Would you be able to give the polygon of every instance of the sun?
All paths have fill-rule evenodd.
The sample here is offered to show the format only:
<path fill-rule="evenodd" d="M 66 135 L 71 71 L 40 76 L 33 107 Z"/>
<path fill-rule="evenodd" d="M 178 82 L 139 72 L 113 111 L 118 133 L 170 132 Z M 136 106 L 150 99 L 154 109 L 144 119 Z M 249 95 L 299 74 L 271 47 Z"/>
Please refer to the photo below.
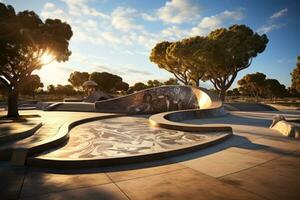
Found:
<path fill-rule="evenodd" d="M 46 52 L 40 57 L 40 61 L 42 65 L 46 65 L 52 63 L 50 62 L 54 61 L 54 55 L 48 52 Z"/>

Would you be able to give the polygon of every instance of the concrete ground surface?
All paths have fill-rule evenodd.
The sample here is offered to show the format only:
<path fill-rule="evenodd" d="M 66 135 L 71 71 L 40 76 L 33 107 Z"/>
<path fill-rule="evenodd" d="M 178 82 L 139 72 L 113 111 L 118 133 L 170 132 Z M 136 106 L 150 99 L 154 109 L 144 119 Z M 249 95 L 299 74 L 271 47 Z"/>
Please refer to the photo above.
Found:
<path fill-rule="evenodd" d="M 41 169 L 24 166 L 13 166 L 8 162 L 0 162 L 0 199 L 93 199 L 109 200 L 120 199 L 134 200 L 139 199 L 187 199 L 191 200 L 212 199 L 253 199 L 296 200 L 300 199 L 300 141 L 284 137 L 277 132 L 268 128 L 272 117 L 278 112 L 231 112 L 228 116 L 217 118 L 190 120 L 185 122 L 196 124 L 209 123 L 227 124 L 233 126 L 234 136 L 223 142 L 211 147 L 195 152 L 162 160 L 144 163 L 101 168 L 74 170 L 61 170 Z M 98 113 L 38 112 L 48 122 L 48 127 L 51 131 L 51 124 L 60 124 L 67 120 L 69 116 L 76 119 L 85 116 L 94 116 Z M 282 112 L 289 118 L 300 118 L 300 112 Z M 42 130 L 47 135 L 47 128 Z"/>

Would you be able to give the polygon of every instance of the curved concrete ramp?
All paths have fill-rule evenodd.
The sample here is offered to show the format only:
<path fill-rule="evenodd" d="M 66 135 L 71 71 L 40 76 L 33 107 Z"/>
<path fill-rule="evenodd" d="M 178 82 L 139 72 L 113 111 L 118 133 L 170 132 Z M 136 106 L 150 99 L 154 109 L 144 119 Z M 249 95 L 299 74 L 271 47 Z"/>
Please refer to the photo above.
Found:
<path fill-rule="evenodd" d="M 100 112 L 114 112 L 119 113 L 142 114 L 147 114 L 178 110 L 195 109 L 206 109 L 212 106 L 220 106 L 223 104 L 216 99 L 218 98 L 206 89 L 187 86 L 162 86 L 160 87 L 152 88 L 144 90 L 125 96 L 117 98 L 101 101 L 95 103 L 95 111 Z"/>

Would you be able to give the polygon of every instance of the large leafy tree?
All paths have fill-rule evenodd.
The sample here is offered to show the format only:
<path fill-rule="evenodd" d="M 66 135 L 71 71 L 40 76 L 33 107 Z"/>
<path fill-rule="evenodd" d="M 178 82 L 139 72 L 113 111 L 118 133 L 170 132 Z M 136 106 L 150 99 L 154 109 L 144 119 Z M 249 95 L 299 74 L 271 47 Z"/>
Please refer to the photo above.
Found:
<path fill-rule="evenodd" d="M 242 79 L 238 81 L 239 88 L 238 88 L 240 92 L 244 95 L 256 97 L 266 97 L 275 98 L 284 96 L 288 93 L 285 87 L 285 85 L 281 84 L 278 80 L 274 79 L 267 79 L 265 74 L 257 72 L 258 73 L 249 74 L 245 75 Z"/>
<path fill-rule="evenodd" d="M 265 88 L 264 92 L 265 96 L 272 98 L 283 97 L 287 95 L 288 94 L 288 90 L 287 92 L 285 85 L 281 84 L 278 80 L 274 79 L 266 79 L 265 84 Z"/>
<path fill-rule="evenodd" d="M 18 96 L 20 87 L 30 78 L 31 73 L 35 70 L 39 69 L 44 65 L 46 60 L 49 62 L 53 60 L 60 62 L 67 61 L 72 52 L 68 49 L 69 41 L 72 36 L 72 31 L 69 25 L 57 19 L 47 19 L 43 22 L 35 12 L 26 10 L 22 12 L 16 13 L 13 7 L 0 3 L 0 47 L 1 51 L 0 58 L 0 80 L 5 86 L 8 92 L 8 117 L 19 117 L 17 106 Z M 50 57 L 50 54 L 52 59 L 44 59 Z"/>
<path fill-rule="evenodd" d="M 265 34 L 261 35 L 255 33 L 248 27 L 244 25 L 233 25 L 227 29 L 223 28 L 213 31 L 206 37 L 202 37 L 198 36 L 185 39 L 175 42 L 162 42 L 157 44 L 151 51 L 150 60 L 155 63 L 160 67 L 174 74 L 177 79 L 185 85 L 192 84 L 199 86 L 200 80 L 210 80 L 219 94 L 221 99 L 224 100 L 226 92 L 230 87 L 234 81 L 239 71 L 243 70 L 250 66 L 253 58 L 264 51 L 268 42 L 267 36 Z"/>
<path fill-rule="evenodd" d="M 82 91 L 83 89 L 83 84 L 84 82 L 89 80 L 89 76 L 91 75 L 87 72 L 81 72 L 75 71 L 71 73 L 68 80 L 74 88 L 75 88 Z"/>
<path fill-rule="evenodd" d="M 207 38 L 205 37 L 196 36 L 196 37 L 187 38 L 177 42 L 172 43 L 167 49 L 167 54 L 168 58 L 176 61 L 181 64 L 181 68 L 186 70 L 186 73 L 188 77 L 188 84 L 193 85 L 199 86 L 200 81 L 204 76 L 207 70 L 206 68 L 207 66 L 208 48 L 209 42 Z"/>
<path fill-rule="evenodd" d="M 291 74 L 292 78 L 292 88 L 296 90 L 300 93 L 300 56 L 298 56 L 297 61 L 296 67 L 295 68 Z"/>
<path fill-rule="evenodd" d="M 256 72 L 257 73 L 249 74 L 245 75 L 243 78 L 238 81 L 239 88 L 238 88 L 240 92 L 244 95 L 256 97 L 262 97 L 264 93 L 266 80 L 266 75 L 262 73 Z"/>
<path fill-rule="evenodd" d="M 39 76 L 37 75 L 30 75 L 28 79 L 20 88 L 20 92 L 23 94 L 31 95 L 33 99 L 35 98 L 35 94 L 37 91 L 39 89 L 44 87 L 44 85 L 41 81 Z"/>
<path fill-rule="evenodd" d="M 219 93 L 221 100 L 225 99 L 226 90 L 228 90 L 234 81 L 239 71 L 243 70 L 247 68 L 251 65 L 252 59 L 264 51 L 268 42 L 268 38 L 265 34 L 261 35 L 255 32 L 250 28 L 244 25 L 233 25 L 227 29 L 223 28 L 213 31 L 207 36 L 212 42 L 213 47 L 210 47 L 211 55 L 208 73 L 206 75 L 206 79 L 209 79 Z"/>
<path fill-rule="evenodd" d="M 174 56 L 170 56 L 167 51 L 170 46 L 174 44 L 171 42 L 163 41 L 165 42 L 158 43 L 152 50 L 150 56 L 150 61 L 155 63 L 159 66 L 157 67 L 164 69 L 169 72 L 173 74 L 179 81 L 186 85 L 190 84 L 191 80 L 189 76 L 189 69 L 183 64 L 179 58 L 174 58 Z"/>
<path fill-rule="evenodd" d="M 106 72 L 94 72 L 90 74 L 90 78 L 89 79 L 96 82 L 101 90 L 106 92 L 113 93 L 117 91 L 122 91 L 122 90 L 126 91 L 127 90 L 129 86 L 127 83 L 123 82 L 122 78 L 120 76 Z"/>

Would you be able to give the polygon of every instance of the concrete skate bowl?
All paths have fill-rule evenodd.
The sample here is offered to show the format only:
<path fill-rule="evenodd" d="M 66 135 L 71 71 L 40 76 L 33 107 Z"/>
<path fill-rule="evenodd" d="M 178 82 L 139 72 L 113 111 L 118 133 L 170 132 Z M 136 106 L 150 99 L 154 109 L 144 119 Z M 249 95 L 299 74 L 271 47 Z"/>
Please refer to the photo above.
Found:
<path fill-rule="evenodd" d="M 70 168 L 82 168 L 106 166 L 142 162 L 160 159 L 202 149 L 222 141 L 228 138 L 232 135 L 232 131 L 231 127 L 223 126 L 209 126 L 185 124 L 180 122 L 182 120 L 198 118 L 214 117 L 226 114 L 221 103 L 215 95 L 202 88 L 198 88 L 185 86 L 164 86 L 145 90 L 129 95 L 109 100 L 101 101 L 95 103 L 95 111 L 103 113 L 116 113 L 104 118 L 89 118 L 82 120 L 73 122 L 69 125 L 64 125 L 64 129 L 60 130 L 60 135 L 64 136 L 63 146 L 59 145 L 54 145 L 50 148 L 37 150 L 34 155 L 27 158 L 27 165 L 36 167 L 57 168 L 69 169 Z"/>
<path fill-rule="evenodd" d="M 148 115 L 122 116 L 118 115 L 116 116 L 107 116 L 103 118 L 86 119 L 80 122 L 74 122 L 69 125 L 73 127 L 66 126 L 60 131 L 60 135 L 65 136 L 65 142 L 63 146 L 54 146 L 51 148 L 34 150 L 35 154 L 27 158 L 26 164 L 30 166 L 46 168 L 67 169 L 84 168 L 108 166 L 113 166 L 121 164 L 126 164 L 150 161 L 175 156 L 209 147 L 230 137 L 232 134 L 231 130 L 204 131 L 202 130 L 192 132 L 176 130 L 172 130 L 156 127 L 149 126 Z"/>

